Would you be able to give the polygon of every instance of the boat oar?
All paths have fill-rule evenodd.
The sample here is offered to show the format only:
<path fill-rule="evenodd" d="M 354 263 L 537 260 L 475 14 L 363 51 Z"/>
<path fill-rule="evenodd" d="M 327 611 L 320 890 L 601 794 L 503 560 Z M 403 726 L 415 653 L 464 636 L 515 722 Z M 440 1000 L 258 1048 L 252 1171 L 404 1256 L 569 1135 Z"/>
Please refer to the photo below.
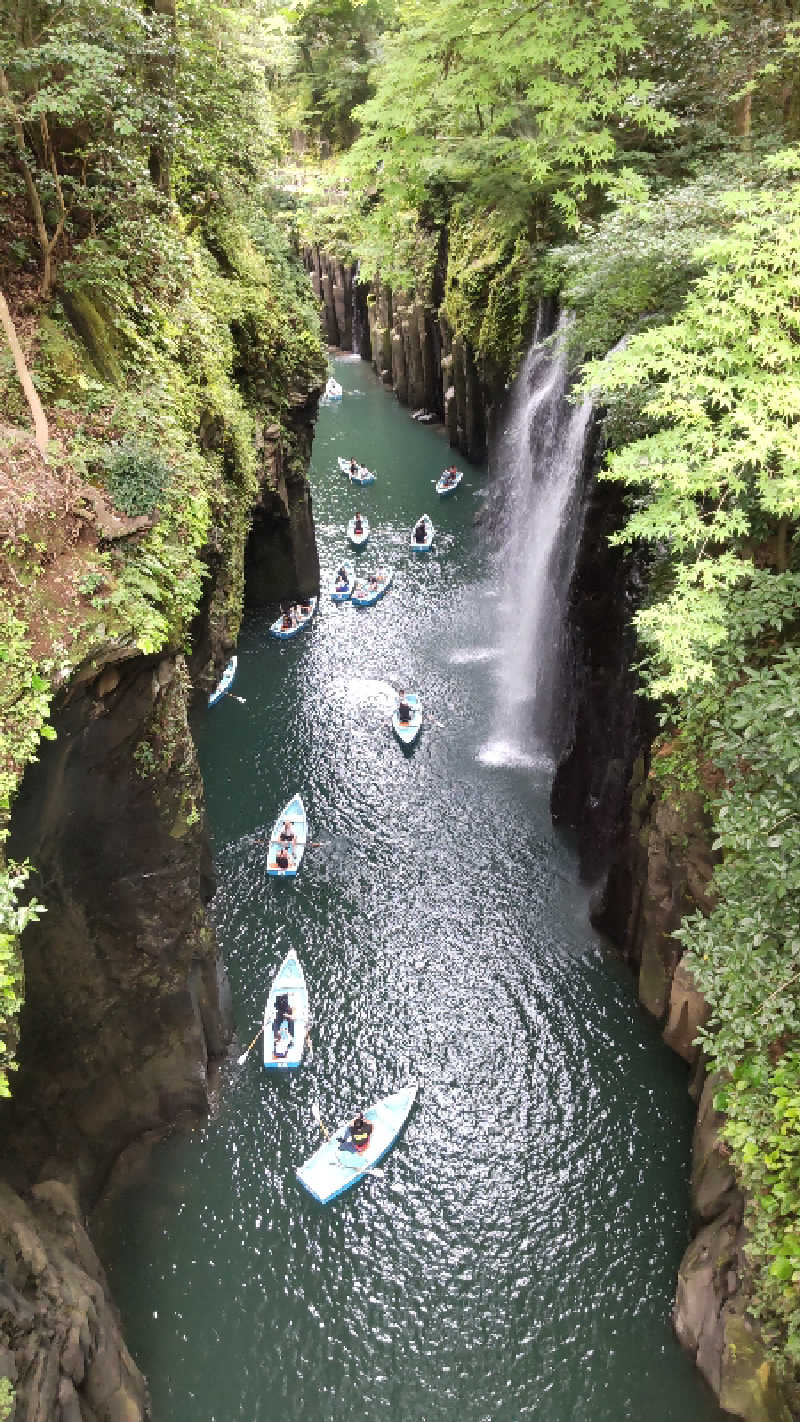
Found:
<path fill-rule="evenodd" d="M 311 1103 L 311 1110 L 312 1118 L 319 1127 L 323 1136 L 327 1140 L 330 1136 L 330 1132 L 325 1126 L 321 1119 L 320 1107 L 318 1102 L 315 1098 Z"/>
<path fill-rule="evenodd" d="M 245 698 L 237 694 L 229 693 L 228 694 L 229 698 L 242 704 L 247 704 Z"/>
<path fill-rule="evenodd" d="M 257 1033 L 245 1051 L 237 1059 L 237 1064 L 242 1065 L 252 1049 L 263 1033 L 263 1022 Z"/>
<path fill-rule="evenodd" d="M 308 1052 L 309 1063 L 313 1061 L 313 1043 L 309 1029 L 307 1027 L 306 1031 L 306 1035 L 305 1039 Z"/>

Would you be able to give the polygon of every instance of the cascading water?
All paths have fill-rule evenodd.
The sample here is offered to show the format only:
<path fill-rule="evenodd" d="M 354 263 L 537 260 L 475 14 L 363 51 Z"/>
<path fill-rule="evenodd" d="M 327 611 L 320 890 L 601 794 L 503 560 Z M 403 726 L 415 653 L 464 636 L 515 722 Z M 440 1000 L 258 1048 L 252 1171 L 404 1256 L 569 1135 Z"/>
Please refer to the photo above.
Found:
<path fill-rule="evenodd" d="M 498 439 L 493 462 L 499 473 L 503 509 L 502 590 L 499 607 L 500 625 L 497 698 L 492 740 L 481 755 L 484 762 L 550 766 L 562 747 L 567 728 L 559 698 L 565 650 L 565 611 L 583 515 L 582 474 L 593 407 L 590 397 L 578 405 L 568 402 L 569 383 L 565 336 L 566 323 L 563 317 L 554 340 L 532 344 L 513 390 L 507 419 Z"/>

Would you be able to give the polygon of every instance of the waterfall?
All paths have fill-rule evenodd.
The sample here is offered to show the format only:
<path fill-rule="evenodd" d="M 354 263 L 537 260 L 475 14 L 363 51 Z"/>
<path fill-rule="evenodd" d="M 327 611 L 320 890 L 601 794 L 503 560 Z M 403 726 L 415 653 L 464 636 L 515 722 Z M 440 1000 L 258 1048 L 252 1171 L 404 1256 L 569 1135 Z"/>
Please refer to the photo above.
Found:
<path fill-rule="evenodd" d="M 512 391 L 507 417 L 496 441 L 492 464 L 498 472 L 502 513 L 501 584 L 497 696 L 492 739 L 480 757 L 487 762 L 549 767 L 562 749 L 569 729 L 561 692 L 566 651 L 565 620 L 567 599 L 583 520 L 582 475 L 592 411 L 591 398 L 574 405 L 567 400 L 569 384 L 565 335 L 566 323 L 562 317 L 556 336 L 546 344 L 534 340 Z"/>

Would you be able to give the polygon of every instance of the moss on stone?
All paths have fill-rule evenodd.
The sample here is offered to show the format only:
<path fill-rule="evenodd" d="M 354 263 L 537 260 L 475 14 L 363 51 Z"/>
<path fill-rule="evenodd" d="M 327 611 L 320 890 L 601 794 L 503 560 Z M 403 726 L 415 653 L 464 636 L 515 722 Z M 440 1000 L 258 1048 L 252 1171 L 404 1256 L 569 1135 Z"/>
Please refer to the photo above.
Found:
<path fill-rule="evenodd" d="M 68 319 L 85 348 L 92 366 L 102 379 L 114 385 L 122 384 L 123 372 L 117 348 L 112 319 L 107 309 L 97 295 L 93 297 L 86 291 L 73 290 L 60 292 L 61 301 Z"/>

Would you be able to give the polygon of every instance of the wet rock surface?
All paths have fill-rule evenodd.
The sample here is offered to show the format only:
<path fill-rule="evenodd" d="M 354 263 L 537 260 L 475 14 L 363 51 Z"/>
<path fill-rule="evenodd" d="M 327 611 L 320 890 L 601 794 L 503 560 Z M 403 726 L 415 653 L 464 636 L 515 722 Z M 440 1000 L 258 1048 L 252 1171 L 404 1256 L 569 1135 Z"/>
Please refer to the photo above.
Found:
<path fill-rule="evenodd" d="M 380 379 L 395 392 L 400 402 L 415 411 L 421 410 L 445 423 L 450 444 L 478 463 L 485 457 L 491 413 L 498 393 L 485 386 L 468 342 L 453 336 L 439 311 L 441 300 L 441 271 L 436 270 L 427 300 L 418 300 L 392 290 L 378 279 L 370 283 L 359 283 L 356 270 L 315 246 L 306 249 L 303 256 L 315 291 L 322 304 L 322 324 L 328 343 L 348 351 L 353 350 L 372 363 Z"/>

